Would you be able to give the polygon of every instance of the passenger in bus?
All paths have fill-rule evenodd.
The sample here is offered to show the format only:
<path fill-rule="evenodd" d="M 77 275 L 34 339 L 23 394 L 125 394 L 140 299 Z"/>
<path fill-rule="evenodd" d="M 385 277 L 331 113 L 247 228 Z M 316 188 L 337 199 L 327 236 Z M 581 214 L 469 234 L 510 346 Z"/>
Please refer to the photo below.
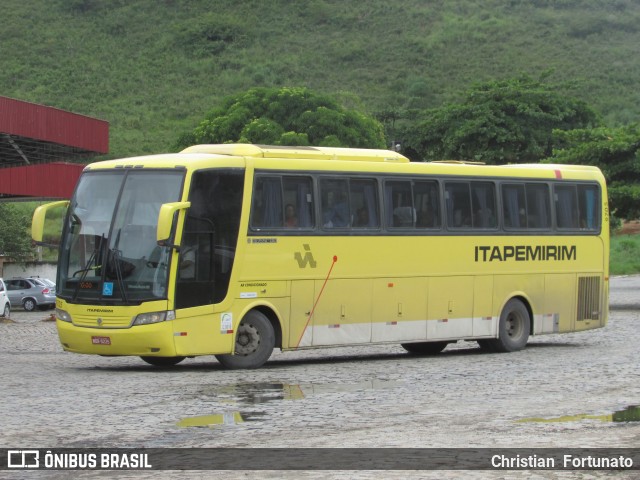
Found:
<path fill-rule="evenodd" d="M 363 206 L 357 210 L 357 213 L 356 218 L 354 224 L 355 227 L 366 227 L 370 226 L 369 221 L 369 214 L 367 208 Z"/>
<path fill-rule="evenodd" d="M 332 208 L 327 209 L 324 213 L 323 218 L 325 227 L 329 228 L 350 226 L 350 217 L 349 208 L 346 201 L 346 196 L 341 192 L 337 192 L 336 195 L 337 198 L 335 203 Z"/>
<path fill-rule="evenodd" d="M 298 223 L 295 208 L 292 204 L 287 204 L 285 208 L 285 227 L 297 227 Z"/>
<path fill-rule="evenodd" d="M 491 209 L 487 208 L 479 208 L 474 217 L 473 228 L 492 228 L 496 226 L 496 220 Z"/>

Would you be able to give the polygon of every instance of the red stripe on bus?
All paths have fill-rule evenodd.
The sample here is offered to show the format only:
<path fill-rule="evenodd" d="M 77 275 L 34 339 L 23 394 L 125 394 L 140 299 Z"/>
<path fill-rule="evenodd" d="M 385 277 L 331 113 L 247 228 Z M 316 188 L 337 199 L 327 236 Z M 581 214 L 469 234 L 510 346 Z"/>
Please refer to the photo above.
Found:
<path fill-rule="evenodd" d="M 332 271 L 335 264 L 338 260 L 338 257 L 334 255 L 333 260 L 325 280 L 311 311 L 297 343 L 296 348 L 298 347 L 307 328 L 315 311 L 317 305 L 322 295 L 324 290 Z"/>

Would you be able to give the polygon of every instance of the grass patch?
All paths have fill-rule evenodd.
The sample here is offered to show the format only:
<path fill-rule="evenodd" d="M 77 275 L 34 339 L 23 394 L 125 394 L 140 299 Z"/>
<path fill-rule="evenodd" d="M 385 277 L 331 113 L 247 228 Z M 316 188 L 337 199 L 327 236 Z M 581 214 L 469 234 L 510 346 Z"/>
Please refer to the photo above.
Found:
<path fill-rule="evenodd" d="M 640 235 L 620 235 L 611 237 L 610 258 L 610 275 L 622 275 L 635 274 L 640 272 Z"/>

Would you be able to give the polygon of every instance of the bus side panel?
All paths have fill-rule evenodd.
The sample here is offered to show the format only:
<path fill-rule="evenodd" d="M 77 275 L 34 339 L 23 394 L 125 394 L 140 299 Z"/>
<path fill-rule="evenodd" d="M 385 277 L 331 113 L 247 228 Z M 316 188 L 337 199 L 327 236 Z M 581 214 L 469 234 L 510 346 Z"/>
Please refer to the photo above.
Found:
<path fill-rule="evenodd" d="M 488 275 L 475 277 L 474 284 L 473 325 L 473 337 L 495 337 L 497 334 L 497 325 L 498 317 L 493 312 L 493 287 L 494 280 L 493 276 Z"/>
<path fill-rule="evenodd" d="M 426 278 L 382 278 L 374 280 L 373 293 L 373 305 L 372 342 L 380 342 L 414 340 L 427 340 L 427 302 L 428 292 L 427 288 L 428 282 Z"/>
<path fill-rule="evenodd" d="M 575 320 L 576 316 L 575 312 L 576 298 L 575 294 L 576 284 L 576 274 L 547 274 L 545 277 L 545 291 L 544 316 L 553 316 L 557 325 L 555 332 L 561 333 L 573 331 L 575 327 Z M 547 331 L 541 333 L 552 333 Z"/>
<path fill-rule="evenodd" d="M 312 346 L 371 343 L 372 280 L 370 279 L 337 279 L 328 281 L 322 291 L 323 280 L 316 281 L 315 292 L 322 292 L 315 309 L 311 322 L 313 329 Z"/>
<path fill-rule="evenodd" d="M 473 300 L 474 276 L 455 276 L 453 277 L 433 277 L 429 279 L 428 309 L 427 336 L 428 340 L 447 339 L 458 339 L 471 337 L 473 333 Z"/>
<path fill-rule="evenodd" d="M 228 353 L 232 353 L 235 336 L 232 331 L 222 330 L 224 313 L 213 314 L 213 306 L 209 306 L 186 309 L 176 311 L 177 318 L 171 322 L 173 326 L 176 354 L 184 356 Z"/>
<path fill-rule="evenodd" d="M 288 326 L 283 326 L 284 329 L 288 331 L 288 335 L 283 332 L 283 349 L 302 347 L 308 347 L 312 345 L 312 334 L 313 330 L 309 318 L 312 311 L 315 298 L 314 295 L 314 280 L 293 280 L 291 284 L 290 309 L 291 313 L 289 317 Z"/>

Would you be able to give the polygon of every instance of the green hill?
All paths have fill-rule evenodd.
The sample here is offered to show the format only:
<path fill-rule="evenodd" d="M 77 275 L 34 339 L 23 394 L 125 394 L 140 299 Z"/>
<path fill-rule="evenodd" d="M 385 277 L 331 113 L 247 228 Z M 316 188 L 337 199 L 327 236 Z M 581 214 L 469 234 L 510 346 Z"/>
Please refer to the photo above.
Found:
<path fill-rule="evenodd" d="M 640 76 L 640 2 L 629 0 L 531 0 L 455 0 L 444 2 L 370 0 L 361 2 L 325 1 L 117 0 L 4 0 L 0 36 L 1 42 L 0 95 L 45 104 L 108 120 L 111 125 L 111 157 L 160 152 L 171 149 L 179 134 L 194 127 L 221 97 L 257 86 L 303 86 L 337 97 L 345 106 L 371 113 L 392 109 L 428 108 L 452 101 L 474 82 L 526 73 L 534 76 L 552 68 L 550 82 L 571 83 L 570 95 L 587 101 L 612 126 L 640 120 L 640 94 L 637 87 Z"/>

